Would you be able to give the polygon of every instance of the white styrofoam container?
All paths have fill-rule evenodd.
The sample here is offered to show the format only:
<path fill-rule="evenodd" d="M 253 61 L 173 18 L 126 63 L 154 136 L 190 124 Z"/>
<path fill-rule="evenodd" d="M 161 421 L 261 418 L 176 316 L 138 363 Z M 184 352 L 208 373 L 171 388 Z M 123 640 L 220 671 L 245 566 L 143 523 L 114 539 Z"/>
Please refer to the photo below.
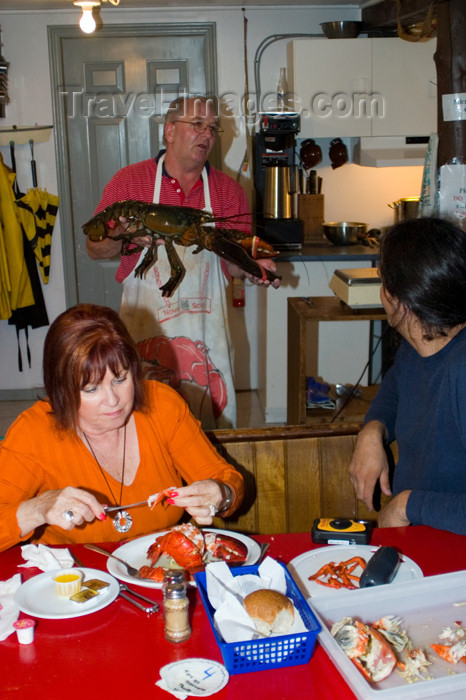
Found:
<path fill-rule="evenodd" d="M 466 696 L 466 664 L 461 662 L 453 665 L 439 658 L 430 648 L 431 643 L 443 643 L 437 637 L 444 627 L 453 625 L 458 620 L 466 627 L 466 570 L 434 576 L 393 586 L 385 585 L 347 593 L 343 596 L 308 599 L 323 627 L 318 639 L 359 700 L 410 700 L 433 697 L 463 700 Z M 402 618 L 408 634 L 415 646 L 423 648 L 432 664 L 429 668 L 429 673 L 435 679 L 408 684 L 395 670 L 386 680 L 376 683 L 369 683 L 341 649 L 330 633 L 331 625 L 348 615 L 365 623 L 372 623 L 385 615 L 395 615 Z"/>

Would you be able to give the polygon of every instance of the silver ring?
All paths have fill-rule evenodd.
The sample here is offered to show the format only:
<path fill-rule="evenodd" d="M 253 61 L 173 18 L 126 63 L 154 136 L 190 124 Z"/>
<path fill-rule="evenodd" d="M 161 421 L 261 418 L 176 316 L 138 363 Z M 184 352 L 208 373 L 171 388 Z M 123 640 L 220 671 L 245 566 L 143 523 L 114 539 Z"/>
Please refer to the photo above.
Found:
<path fill-rule="evenodd" d="M 74 516 L 74 514 L 72 510 L 68 510 L 64 512 L 63 511 L 62 518 L 65 520 L 69 522 L 70 522 L 73 520 Z"/>
<path fill-rule="evenodd" d="M 218 510 L 213 504 L 208 504 L 208 505 L 210 512 L 210 516 L 213 517 L 217 514 Z"/>

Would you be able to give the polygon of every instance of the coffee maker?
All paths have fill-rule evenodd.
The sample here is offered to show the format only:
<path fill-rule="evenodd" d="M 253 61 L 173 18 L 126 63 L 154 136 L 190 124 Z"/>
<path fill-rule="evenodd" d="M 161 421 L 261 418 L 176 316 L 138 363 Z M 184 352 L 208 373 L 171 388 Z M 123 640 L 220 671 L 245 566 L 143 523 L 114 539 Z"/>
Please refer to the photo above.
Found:
<path fill-rule="evenodd" d="M 300 130 L 300 116 L 296 113 L 282 112 L 260 113 L 259 131 L 255 135 L 255 148 L 254 181 L 256 193 L 256 212 L 257 234 L 278 249 L 301 249 L 303 240 L 303 223 L 295 217 L 295 193 L 299 192 L 299 185 L 295 163 L 296 136 Z"/>

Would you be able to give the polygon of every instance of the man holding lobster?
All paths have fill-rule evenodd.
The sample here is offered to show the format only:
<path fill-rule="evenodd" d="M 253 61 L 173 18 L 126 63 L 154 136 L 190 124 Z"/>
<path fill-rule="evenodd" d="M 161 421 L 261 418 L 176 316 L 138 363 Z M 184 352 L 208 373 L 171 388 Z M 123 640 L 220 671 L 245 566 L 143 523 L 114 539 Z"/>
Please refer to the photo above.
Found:
<path fill-rule="evenodd" d="M 176 248 L 187 273 L 171 298 L 163 297 L 160 288 L 171 267 L 163 255 L 143 279 L 136 279 L 134 272 L 142 253 L 122 257 L 115 279 L 124 284 L 120 314 L 137 343 L 146 368 L 146 377 L 167 382 L 182 394 L 204 429 L 235 427 L 236 423 L 236 403 L 233 378 L 230 335 L 228 326 L 226 289 L 229 277 L 247 278 L 254 284 L 269 286 L 269 280 L 247 274 L 238 267 L 203 249 L 196 256 L 187 247 Z M 166 116 L 164 128 L 165 149 L 154 158 L 128 166 L 117 172 L 105 188 L 96 213 L 117 201 L 135 200 L 200 209 L 210 212 L 216 217 L 232 217 L 229 223 L 222 221 L 221 228 L 230 227 L 250 232 L 250 218 L 246 196 L 242 188 L 232 178 L 210 166 L 207 159 L 221 130 L 212 98 L 202 97 L 181 97 L 171 103 Z M 120 241 L 107 238 L 95 243 L 87 237 L 87 252 L 92 259 L 112 258 L 120 252 Z M 262 268 L 274 271 L 276 266 L 271 259 L 256 260 Z M 109 236 L 122 232 L 127 222 L 121 218 Z M 136 245 L 149 246 L 151 241 L 149 236 L 133 239 Z M 273 286 L 279 286 L 279 280 L 274 280 Z"/>

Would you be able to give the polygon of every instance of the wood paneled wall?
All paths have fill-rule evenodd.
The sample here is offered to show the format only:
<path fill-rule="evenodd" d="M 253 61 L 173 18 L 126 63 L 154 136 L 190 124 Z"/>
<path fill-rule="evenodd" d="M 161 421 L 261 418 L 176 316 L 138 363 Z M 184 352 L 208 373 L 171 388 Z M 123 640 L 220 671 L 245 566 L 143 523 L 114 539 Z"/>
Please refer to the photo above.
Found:
<path fill-rule="evenodd" d="M 315 517 L 349 517 L 376 520 L 377 512 L 370 512 L 356 499 L 348 474 L 348 467 L 353 451 L 359 425 L 329 425 L 320 427 L 291 426 L 279 428 L 221 431 L 212 431 L 208 435 L 221 454 L 244 475 L 246 486 L 246 496 L 240 509 L 231 517 L 226 520 L 215 518 L 215 527 L 253 534 L 263 534 L 310 531 Z M 388 500 L 383 496 L 382 503 Z"/>

